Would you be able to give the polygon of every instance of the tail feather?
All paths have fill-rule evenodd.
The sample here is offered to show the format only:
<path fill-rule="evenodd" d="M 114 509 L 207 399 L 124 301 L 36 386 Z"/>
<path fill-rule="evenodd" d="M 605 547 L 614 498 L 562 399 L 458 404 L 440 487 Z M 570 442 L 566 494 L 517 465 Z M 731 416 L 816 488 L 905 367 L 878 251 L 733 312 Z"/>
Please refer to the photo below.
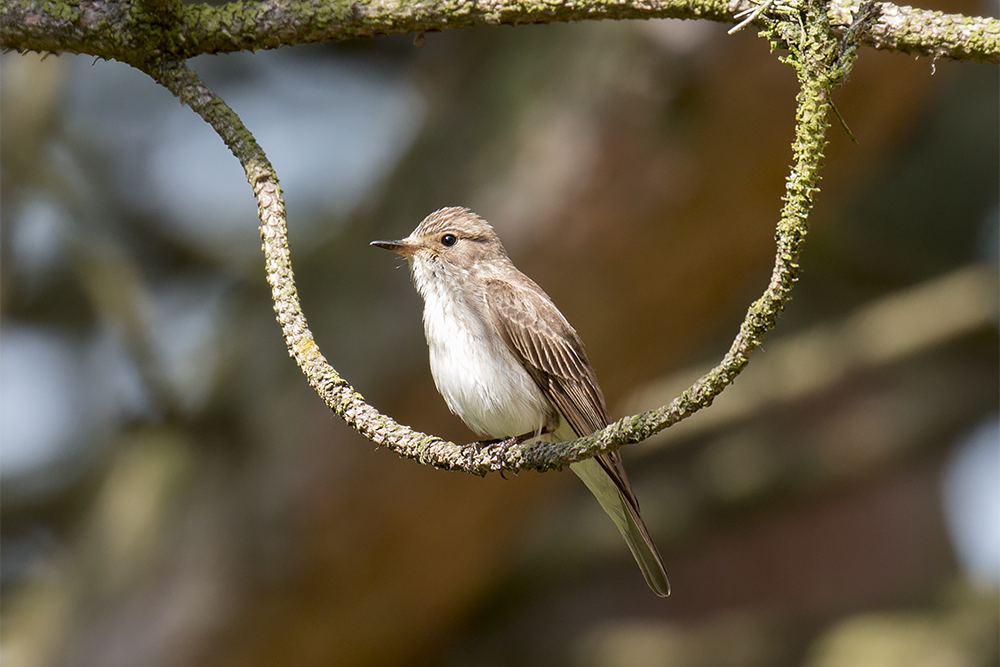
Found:
<path fill-rule="evenodd" d="M 627 543 L 649 586 L 658 596 L 665 597 L 670 594 L 670 586 L 659 554 L 638 511 L 638 507 L 634 500 L 634 496 L 627 498 L 606 467 L 597 459 L 588 459 L 570 465 L 571 470 L 583 481 L 618 528 Z M 626 490 L 628 487 L 627 478 L 622 477 Z M 622 468 L 621 475 L 625 475 Z"/>

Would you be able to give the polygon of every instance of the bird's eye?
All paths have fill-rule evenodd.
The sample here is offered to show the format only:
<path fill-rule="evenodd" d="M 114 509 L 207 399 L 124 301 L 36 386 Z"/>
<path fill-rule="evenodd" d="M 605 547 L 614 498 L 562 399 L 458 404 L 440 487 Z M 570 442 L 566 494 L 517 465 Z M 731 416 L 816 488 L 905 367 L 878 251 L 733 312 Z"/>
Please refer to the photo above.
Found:
<path fill-rule="evenodd" d="M 441 244 L 447 247 L 453 246 L 457 241 L 457 237 L 453 234 L 444 234 L 441 238 Z"/>

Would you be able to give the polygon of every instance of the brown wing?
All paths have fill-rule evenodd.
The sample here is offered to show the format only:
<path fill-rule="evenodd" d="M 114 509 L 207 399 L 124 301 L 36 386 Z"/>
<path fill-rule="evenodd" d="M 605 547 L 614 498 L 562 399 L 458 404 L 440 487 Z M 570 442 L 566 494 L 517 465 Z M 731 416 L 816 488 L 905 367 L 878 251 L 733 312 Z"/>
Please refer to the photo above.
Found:
<path fill-rule="evenodd" d="M 510 350 L 523 365 L 546 397 L 567 421 L 578 436 L 588 435 L 604 427 L 610 422 L 604 397 L 579 336 L 549 298 L 531 282 L 531 288 L 516 288 L 504 280 L 492 280 L 487 282 L 485 298 L 494 324 Z M 617 451 L 596 458 L 637 512 L 638 504 L 632 491 Z"/>
<path fill-rule="evenodd" d="M 500 280 L 490 280 L 486 288 L 486 301 L 495 326 L 508 347 L 525 367 L 544 394 L 570 424 L 578 436 L 587 435 L 609 424 L 607 408 L 593 369 L 584 351 L 582 341 L 551 301 L 540 289 L 516 288 L 508 282 Z"/>
<path fill-rule="evenodd" d="M 485 298 L 494 324 L 509 349 L 524 367 L 546 397 L 579 436 L 587 435 L 607 425 L 609 421 L 605 400 L 580 338 L 544 292 L 528 280 L 529 287 L 517 289 L 507 281 L 493 280 L 487 283 Z M 669 595 L 670 587 L 660 556 L 639 513 L 638 503 L 632 491 L 619 454 L 616 451 L 573 464 L 571 468 L 585 483 L 622 533 L 648 584 L 659 596 Z"/>

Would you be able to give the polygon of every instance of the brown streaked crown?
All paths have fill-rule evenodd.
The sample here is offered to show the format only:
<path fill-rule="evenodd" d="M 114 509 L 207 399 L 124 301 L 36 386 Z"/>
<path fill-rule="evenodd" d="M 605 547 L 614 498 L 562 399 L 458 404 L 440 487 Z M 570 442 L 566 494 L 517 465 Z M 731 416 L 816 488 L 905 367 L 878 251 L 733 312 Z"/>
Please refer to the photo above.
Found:
<path fill-rule="evenodd" d="M 432 213 L 421 222 L 409 236 L 411 240 L 435 238 L 446 233 L 451 233 L 462 239 L 470 240 L 482 243 L 493 244 L 503 248 L 502 244 L 492 227 L 488 222 L 466 207 L 446 207 Z"/>

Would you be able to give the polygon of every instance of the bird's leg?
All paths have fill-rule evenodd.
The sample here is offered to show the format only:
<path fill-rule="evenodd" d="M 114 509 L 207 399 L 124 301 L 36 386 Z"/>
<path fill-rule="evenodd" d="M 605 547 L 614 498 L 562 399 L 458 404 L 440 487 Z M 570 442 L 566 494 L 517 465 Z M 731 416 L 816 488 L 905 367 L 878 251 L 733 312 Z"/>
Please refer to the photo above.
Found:
<path fill-rule="evenodd" d="M 470 442 L 463 446 L 467 447 L 480 447 L 500 445 L 509 446 L 522 444 L 528 440 L 553 432 L 553 428 L 547 426 L 535 431 L 530 431 L 520 435 L 507 438 L 500 438 L 488 440 Z"/>

